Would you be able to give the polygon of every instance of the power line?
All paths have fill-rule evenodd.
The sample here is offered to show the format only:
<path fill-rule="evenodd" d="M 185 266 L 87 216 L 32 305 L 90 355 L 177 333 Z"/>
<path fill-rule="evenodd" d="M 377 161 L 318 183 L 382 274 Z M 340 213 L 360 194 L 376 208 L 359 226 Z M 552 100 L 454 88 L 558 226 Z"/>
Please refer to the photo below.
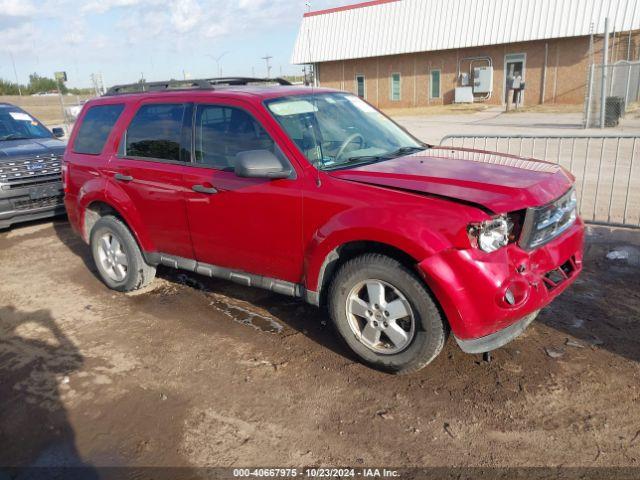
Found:
<path fill-rule="evenodd" d="M 267 73 L 267 77 L 265 78 L 270 78 L 271 74 L 270 76 L 271 68 L 270 61 L 273 57 L 271 55 L 267 54 L 265 57 L 261 57 L 261 59 L 265 60 L 266 64 Z"/>

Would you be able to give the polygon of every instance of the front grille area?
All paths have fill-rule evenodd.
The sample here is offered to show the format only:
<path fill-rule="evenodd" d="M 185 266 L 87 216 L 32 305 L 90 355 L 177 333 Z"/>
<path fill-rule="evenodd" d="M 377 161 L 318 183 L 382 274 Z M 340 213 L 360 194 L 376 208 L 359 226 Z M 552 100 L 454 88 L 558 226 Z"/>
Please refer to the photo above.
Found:
<path fill-rule="evenodd" d="M 19 200 L 14 202 L 14 209 L 20 211 L 29 210 L 47 207 L 54 207 L 58 205 L 62 205 L 63 201 L 63 196 L 58 195 L 37 199 L 31 199 Z"/>
<path fill-rule="evenodd" d="M 577 203 L 574 189 L 572 188 L 558 199 L 544 206 L 526 209 L 525 220 L 518 244 L 524 249 L 529 250 L 542 246 L 557 237 L 570 227 L 575 221 L 577 217 Z"/>
<path fill-rule="evenodd" d="M 553 290 L 570 278 L 571 278 L 577 269 L 574 256 L 567 261 L 557 268 L 547 273 L 543 278 L 546 287 L 549 291 Z"/>
<path fill-rule="evenodd" d="M 0 183 L 5 184 L 9 184 L 10 187 L 14 185 L 46 181 L 55 181 L 59 180 L 61 173 L 61 155 L 39 155 L 31 157 L 16 159 L 12 159 L 8 161 L 0 161 Z"/>

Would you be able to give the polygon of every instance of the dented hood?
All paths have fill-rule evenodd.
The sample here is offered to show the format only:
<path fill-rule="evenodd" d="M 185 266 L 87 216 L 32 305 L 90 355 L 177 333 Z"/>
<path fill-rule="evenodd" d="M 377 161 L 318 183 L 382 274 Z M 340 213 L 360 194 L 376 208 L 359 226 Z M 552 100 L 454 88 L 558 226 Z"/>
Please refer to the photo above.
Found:
<path fill-rule="evenodd" d="M 546 204 L 558 198 L 570 188 L 574 180 L 571 174 L 558 165 L 533 159 L 504 154 L 465 149 L 436 147 L 417 153 L 368 165 L 329 172 L 332 177 L 363 183 L 445 197 L 478 205 L 497 213 L 503 213 Z"/>

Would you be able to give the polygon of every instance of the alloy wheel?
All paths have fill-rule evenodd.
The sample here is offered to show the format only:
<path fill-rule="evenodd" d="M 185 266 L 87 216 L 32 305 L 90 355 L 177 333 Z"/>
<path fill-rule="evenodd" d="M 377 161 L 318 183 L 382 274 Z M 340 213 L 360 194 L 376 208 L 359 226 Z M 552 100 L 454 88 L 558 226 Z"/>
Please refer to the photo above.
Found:
<path fill-rule="evenodd" d="M 98 248 L 98 257 L 103 270 L 110 279 L 117 282 L 123 281 L 126 277 L 128 269 L 128 258 L 123 246 L 122 241 L 112 232 L 108 232 L 100 236 Z"/>
<path fill-rule="evenodd" d="M 411 342 L 415 334 L 415 317 L 411 306 L 404 295 L 394 286 L 386 282 L 375 279 L 368 279 L 357 284 L 352 288 L 347 298 L 346 311 L 350 328 L 359 341 L 374 352 L 389 355 L 398 353 L 406 349 Z"/>

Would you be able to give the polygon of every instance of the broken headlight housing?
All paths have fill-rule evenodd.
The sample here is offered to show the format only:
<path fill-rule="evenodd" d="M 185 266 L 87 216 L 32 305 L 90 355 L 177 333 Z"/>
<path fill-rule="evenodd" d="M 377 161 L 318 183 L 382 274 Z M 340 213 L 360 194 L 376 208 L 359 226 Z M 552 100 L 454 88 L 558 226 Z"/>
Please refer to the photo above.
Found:
<path fill-rule="evenodd" d="M 568 191 L 560 198 L 546 205 L 527 209 L 521 236 L 518 244 L 525 250 L 531 250 L 541 246 L 556 238 L 573 225 L 577 219 L 577 198 L 575 190 L 573 188 Z"/>
<path fill-rule="evenodd" d="M 512 234 L 514 225 L 511 219 L 506 215 L 499 215 L 483 222 L 470 224 L 467 230 L 472 246 L 477 248 L 485 252 L 490 253 L 496 251 L 505 246 L 513 239 Z"/>

